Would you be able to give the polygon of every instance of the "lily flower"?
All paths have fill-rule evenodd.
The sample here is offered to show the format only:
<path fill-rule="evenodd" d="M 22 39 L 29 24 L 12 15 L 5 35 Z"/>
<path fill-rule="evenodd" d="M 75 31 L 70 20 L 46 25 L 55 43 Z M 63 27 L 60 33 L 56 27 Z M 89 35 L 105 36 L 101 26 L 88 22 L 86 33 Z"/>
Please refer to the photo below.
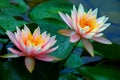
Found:
<path fill-rule="evenodd" d="M 98 9 L 93 10 L 91 9 L 87 12 L 84 11 L 84 8 L 82 4 L 80 4 L 78 10 L 78 12 L 75 6 L 73 6 L 73 10 L 71 12 L 71 16 L 70 16 L 67 14 L 65 14 L 61 12 L 59 12 L 59 14 L 63 20 L 71 29 L 72 30 L 59 30 L 58 32 L 63 35 L 68 36 L 70 36 L 70 42 L 76 42 L 80 40 L 81 40 L 83 44 L 86 49 L 90 54 L 92 56 L 94 56 L 94 52 L 93 47 L 90 41 L 88 40 L 92 40 L 91 39 L 98 42 L 105 44 L 112 44 L 111 41 L 110 41 L 104 37 L 103 38 L 103 34 L 102 31 L 106 29 L 109 25 L 110 27 L 110 23 L 106 23 L 106 22 L 108 19 L 109 18 L 104 16 L 97 18 L 97 15 Z"/>
<path fill-rule="evenodd" d="M 58 46 L 53 48 L 52 46 L 56 43 L 57 40 L 55 40 L 56 36 L 54 36 L 50 37 L 50 34 L 46 34 L 46 32 L 42 32 L 44 33 L 40 34 L 40 29 L 38 26 L 37 30 L 36 28 L 33 34 L 30 32 L 29 28 L 25 25 L 24 24 L 24 29 L 20 30 L 17 26 L 17 31 L 14 33 L 13 33 L 9 31 L 6 32 L 8 36 L 12 42 L 18 49 L 10 48 L 7 49 L 13 53 L 14 54 L 7 54 L 0 57 L 5 58 L 14 58 L 22 56 L 25 56 L 25 65 L 29 71 L 30 72 L 32 72 L 35 66 L 35 58 L 42 61 L 50 62 L 54 60 L 61 60 L 55 57 L 50 55 L 49 53 L 55 51 L 58 47 Z"/>

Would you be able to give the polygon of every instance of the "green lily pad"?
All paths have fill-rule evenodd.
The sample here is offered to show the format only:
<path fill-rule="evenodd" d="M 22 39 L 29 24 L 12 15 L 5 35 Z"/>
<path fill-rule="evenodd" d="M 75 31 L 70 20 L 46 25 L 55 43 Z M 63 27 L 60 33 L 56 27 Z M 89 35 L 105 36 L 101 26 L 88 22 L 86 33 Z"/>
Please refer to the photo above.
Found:
<path fill-rule="evenodd" d="M 3 8 L 10 7 L 11 3 L 10 5 L 9 0 L 0 0 L 0 9 Z"/>
<path fill-rule="evenodd" d="M 82 65 L 82 61 L 80 57 L 81 56 L 79 56 L 75 54 L 71 54 L 67 60 L 66 61 L 64 65 L 65 66 L 71 68 L 77 68 L 81 66 Z"/>
<path fill-rule="evenodd" d="M 0 80 L 30 80 L 30 74 L 27 70 L 23 63 L 17 62 L 18 61 L 13 61 L 11 62 L 5 62 L 1 64 L 0 65 Z"/>
<path fill-rule="evenodd" d="M 93 44 L 95 52 L 100 53 L 97 55 L 100 55 L 101 57 L 101 55 L 105 58 L 112 60 L 116 60 L 120 61 L 120 45 L 114 43 L 110 45 L 106 45 L 95 42 Z"/>
<path fill-rule="evenodd" d="M 84 79 L 91 80 L 119 80 L 120 78 L 119 79 L 120 73 L 120 69 L 118 69 L 118 68 L 106 65 L 100 65 L 96 66 L 89 66 L 83 67 L 79 69 L 80 74 L 84 74 L 82 75 L 86 78 Z"/>
<path fill-rule="evenodd" d="M 28 10 L 28 7 L 23 0 L 12 0 L 11 2 L 9 0 L 1 0 L 0 2 L 2 2 L 2 3 L 0 3 L 1 12 L 0 13 L 6 14 L 11 16 L 20 16 Z M 12 3 L 11 3 L 12 2 Z"/>
<path fill-rule="evenodd" d="M 0 34 L 5 35 L 6 30 L 15 31 L 16 30 L 16 26 L 18 26 L 18 27 L 22 25 L 28 23 L 24 21 L 18 21 L 12 17 L 10 16 L 4 15 L 0 15 L 0 28 L 1 26 L 0 31 L 1 31 Z"/>
<path fill-rule="evenodd" d="M 70 13 L 72 6 L 73 5 L 66 1 L 47 1 L 49 2 L 45 2 L 40 4 L 34 8 L 33 8 L 29 14 L 29 15 L 32 20 L 36 20 L 46 18 L 52 18 L 61 19 L 59 15 L 58 14 L 59 11 L 63 12 Z"/>
<path fill-rule="evenodd" d="M 70 73 L 68 74 L 61 74 L 58 80 L 84 80 Z"/>

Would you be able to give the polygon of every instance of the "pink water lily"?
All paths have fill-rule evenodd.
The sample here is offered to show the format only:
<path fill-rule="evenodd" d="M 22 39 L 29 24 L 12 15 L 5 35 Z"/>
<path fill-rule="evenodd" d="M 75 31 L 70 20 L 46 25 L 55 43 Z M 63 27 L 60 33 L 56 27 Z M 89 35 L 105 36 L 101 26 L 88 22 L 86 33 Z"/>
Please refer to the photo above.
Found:
<path fill-rule="evenodd" d="M 104 37 L 103 38 L 103 33 L 100 33 L 104 30 L 110 25 L 110 23 L 106 23 L 106 22 L 108 19 L 109 18 L 104 16 L 97 18 L 97 13 L 98 9 L 96 9 L 92 11 L 92 9 L 91 9 L 87 12 L 84 11 L 84 8 L 82 4 L 80 4 L 77 12 L 75 5 L 74 7 L 73 5 L 73 10 L 71 12 L 71 16 L 70 16 L 67 14 L 65 14 L 61 12 L 59 12 L 59 14 L 64 21 L 71 29 L 72 30 L 59 30 L 58 32 L 63 35 L 68 36 L 70 36 L 70 42 L 76 42 L 80 40 L 81 40 L 86 49 L 90 54 L 92 56 L 94 56 L 94 52 L 93 47 L 89 40 L 91 39 L 98 42 L 105 44 L 111 44 L 111 41 L 110 41 Z"/>
<path fill-rule="evenodd" d="M 46 34 L 46 32 L 42 32 L 44 33 L 40 34 L 40 29 L 38 26 L 37 30 L 36 28 L 33 34 L 32 35 L 29 29 L 26 25 L 24 25 L 24 29 L 20 30 L 17 26 L 17 32 L 13 33 L 9 31 L 6 32 L 8 36 L 12 42 L 18 49 L 10 48 L 7 49 L 9 50 L 13 53 L 15 54 L 7 54 L 0 57 L 6 58 L 10 58 L 15 57 L 25 56 L 25 64 L 27 68 L 30 72 L 32 72 L 35 66 L 35 60 L 34 60 L 35 58 L 42 61 L 50 62 L 54 60 L 61 60 L 55 57 L 50 55 L 49 53 L 55 51 L 58 47 L 59 46 L 52 48 L 52 47 L 56 42 L 58 40 L 55 40 L 56 36 L 54 36 L 50 37 L 50 34 Z"/>

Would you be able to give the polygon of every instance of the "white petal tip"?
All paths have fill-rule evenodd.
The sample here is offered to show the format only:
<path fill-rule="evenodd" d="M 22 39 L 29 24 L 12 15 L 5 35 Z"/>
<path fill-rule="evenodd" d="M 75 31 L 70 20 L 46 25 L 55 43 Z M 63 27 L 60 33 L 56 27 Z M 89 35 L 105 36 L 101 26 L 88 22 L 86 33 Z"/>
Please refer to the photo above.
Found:
<path fill-rule="evenodd" d="M 61 12 L 58 12 L 60 16 L 65 15 Z"/>
<path fill-rule="evenodd" d="M 110 41 L 105 43 L 108 44 L 108 45 L 113 43 Z"/>
<path fill-rule="evenodd" d="M 97 38 L 93 38 L 93 40 L 95 40 L 97 42 L 105 44 L 112 44 L 112 42 L 107 39 L 103 37 L 99 37 Z"/>
<path fill-rule="evenodd" d="M 7 30 L 6 33 L 7 34 L 9 34 L 11 32 Z"/>
<path fill-rule="evenodd" d="M 90 53 L 91 56 L 94 57 L 94 53 Z"/>
<path fill-rule="evenodd" d="M 76 9 L 75 5 L 73 5 L 73 9 Z"/>
<path fill-rule="evenodd" d="M 58 11 L 59 14 L 62 14 L 60 13 L 62 12 Z"/>

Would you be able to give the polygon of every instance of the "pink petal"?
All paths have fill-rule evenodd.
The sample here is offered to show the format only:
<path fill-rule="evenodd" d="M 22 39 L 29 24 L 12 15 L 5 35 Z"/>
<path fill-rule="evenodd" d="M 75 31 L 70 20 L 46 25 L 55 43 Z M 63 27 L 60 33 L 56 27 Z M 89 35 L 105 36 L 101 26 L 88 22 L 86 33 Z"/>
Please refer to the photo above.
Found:
<path fill-rule="evenodd" d="M 86 15 L 89 19 L 91 17 L 92 9 L 89 9 L 89 10 Z"/>
<path fill-rule="evenodd" d="M 48 43 L 48 44 L 44 46 L 44 47 L 39 50 L 36 49 L 33 54 L 35 55 L 39 55 L 46 52 L 50 47 L 51 43 Z M 37 51 L 36 52 L 36 50 L 37 50 Z"/>
<path fill-rule="evenodd" d="M 46 38 L 47 34 L 46 35 L 47 32 L 46 31 L 42 33 L 42 37 L 43 39 Z"/>
<path fill-rule="evenodd" d="M 77 11 L 75 5 L 73 5 L 73 11 L 75 15 L 77 15 Z"/>
<path fill-rule="evenodd" d="M 88 39 L 92 39 L 92 37 L 97 33 L 87 33 L 81 36 L 85 37 L 84 38 Z"/>
<path fill-rule="evenodd" d="M 11 41 L 13 42 L 15 46 L 21 50 L 21 46 L 20 46 L 18 41 L 17 40 L 15 36 L 12 32 L 8 31 L 6 32 Z"/>
<path fill-rule="evenodd" d="M 94 56 L 94 52 L 92 44 L 89 42 L 89 40 L 82 38 L 82 42 L 87 51 L 89 52 L 92 57 Z"/>
<path fill-rule="evenodd" d="M 74 33 L 72 34 L 71 34 L 70 38 L 70 42 L 78 42 L 76 41 L 80 40 L 80 36 L 75 33 Z"/>
<path fill-rule="evenodd" d="M 105 18 L 105 16 L 104 16 L 97 18 L 97 23 L 99 24 L 103 23 L 102 22 Z"/>
<path fill-rule="evenodd" d="M 72 28 L 72 21 L 71 17 L 67 14 L 66 13 L 66 18 L 68 21 L 70 25 L 69 27 Z"/>
<path fill-rule="evenodd" d="M 33 46 L 28 46 L 30 47 L 26 47 L 26 55 L 31 56 L 32 54 Z"/>
<path fill-rule="evenodd" d="M 48 44 L 49 41 L 51 37 L 50 38 L 50 34 L 49 34 L 44 38 L 42 39 L 45 39 L 45 43 L 40 47 L 43 47 Z"/>
<path fill-rule="evenodd" d="M 54 51 L 58 48 L 58 47 L 58 46 L 45 51 L 34 52 L 35 57 L 36 56 L 39 56 L 45 54 L 43 55 L 50 53 Z"/>
<path fill-rule="evenodd" d="M 59 14 L 64 21 L 68 26 L 72 28 L 72 24 L 71 19 L 68 15 L 62 14 L 64 13 L 59 12 Z"/>
<path fill-rule="evenodd" d="M 106 44 L 112 44 L 112 42 L 107 39 L 103 37 L 94 37 L 93 40 L 94 40 L 101 43 Z"/>
<path fill-rule="evenodd" d="M 42 47 L 43 49 L 46 45 L 51 44 L 49 47 L 49 48 L 54 45 L 57 41 L 56 39 L 55 41 L 56 36 L 57 35 L 50 37 L 49 36 L 49 40 L 48 38 Z"/>
<path fill-rule="evenodd" d="M 33 53 L 34 55 L 40 53 L 41 49 L 41 45 L 36 45 L 38 46 L 34 46 L 31 52 L 31 56 Z"/>
<path fill-rule="evenodd" d="M 11 53 L 0 56 L 2 58 L 14 58 L 21 57 L 15 54 L 9 54 Z"/>
<path fill-rule="evenodd" d="M 47 53 L 49 53 L 54 51 L 59 47 L 57 46 L 55 47 L 48 50 L 47 49 Z"/>
<path fill-rule="evenodd" d="M 108 17 L 103 16 L 97 19 L 97 23 L 101 25 L 99 26 L 103 26 L 108 19 Z"/>
<path fill-rule="evenodd" d="M 31 33 L 29 28 L 25 25 L 24 26 L 24 31 L 28 33 L 26 34 Z"/>
<path fill-rule="evenodd" d="M 78 22 L 78 33 L 81 34 L 85 34 L 85 32 L 84 28 L 81 28 L 81 27 Z"/>
<path fill-rule="evenodd" d="M 103 33 L 98 33 L 93 36 L 95 37 L 99 37 L 103 36 Z"/>
<path fill-rule="evenodd" d="M 47 54 L 54 51 L 58 48 L 58 46 L 53 48 L 52 48 L 43 53 L 40 54 Z"/>
<path fill-rule="evenodd" d="M 84 12 L 84 8 L 82 4 L 80 4 L 78 10 L 78 19 L 79 21 L 82 15 L 83 17 Z"/>
<path fill-rule="evenodd" d="M 41 52 L 43 52 L 49 49 L 51 44 L 52 43 L 48 43 L 47 45 L 42 48 L 41 47 Z"/>
<path fill-rule="evenodd" d="M 97 17 L 98 8 L 97 10 L 97 7 L 94 11 L 93 9 L 91 16 L 92 16 L 95 17 L 93 16 Z"/>
<path fill-rule="evenodd" d="M 60 60 L 61 59 L 48 55 L 39 55 L 41 56 L 36 56 L 36 59 L 44 61 L 49 62 L 56 60 Z"/>
<path fill-rule="evenodd" d="M 8 50 L 17 55 L 21 56 L 25 56 L 25 54 L 24 53 L 17 50 L 13 48 L 8 48 Z"/>
<path fill-rule="evenodd" d="M 17 31 L 17 34 L 21 36 L 22 34 L 21 29 L 20 31 L 19 27 L 16 27 Z"/>
<path fill-rule="evenodd" d="M 52 41 L 50 47 L 51 47 L 58 41 L 56 40 L 54 41 Z"/>
<path fill-rule="evenodd" d="M 110 23 L 107 23 L 105 24 L 99 28 L 100 29 L 96 32 L 100 32 L 106 29 L 106 28 L 110 26 Z"/>
<path fill-rule="evenodd" d="M 35 62 L 34 58 L 30 57 L 26 57 L 25 60 L 25 65 L 29 72 L 32 73 L 32 71 L 33 71 L 35 66 Z"/>
<path fill-rule="evenodd" d="M 39 36 L 40 34 L 40 28 L 38 26 L 37 30 L 36 28 L 33 34 L 34 39 L 35 38 Z"/>
<path fill-rule="evenodd" d="M 22 36 L 16 35 L 16 38 L 18 43 L 20 47 L 19 49 L 25 53 L 26 53 L 26 47 L 21 37 Z"/>
<path fill-rule="evenodd" d="M 56 36 L 57 35 L 53 36 L 49 39 L 48 43 L 55 40 Z"/>
<path fill-rule="evenodd" d="M 68 36 L 70 36 L 72 31 L 70 30 L 59 30 L 58 32 L 63 35 Z"/>
<path fill-rule="evenodd" d="M 77 26 L 78 23 L 77 16 L 76 12 L 72 11 L 71 12 L 72 22 L 72 26 L 74 29 L 74 30 L 78 32 L 78 24 Z"/>

